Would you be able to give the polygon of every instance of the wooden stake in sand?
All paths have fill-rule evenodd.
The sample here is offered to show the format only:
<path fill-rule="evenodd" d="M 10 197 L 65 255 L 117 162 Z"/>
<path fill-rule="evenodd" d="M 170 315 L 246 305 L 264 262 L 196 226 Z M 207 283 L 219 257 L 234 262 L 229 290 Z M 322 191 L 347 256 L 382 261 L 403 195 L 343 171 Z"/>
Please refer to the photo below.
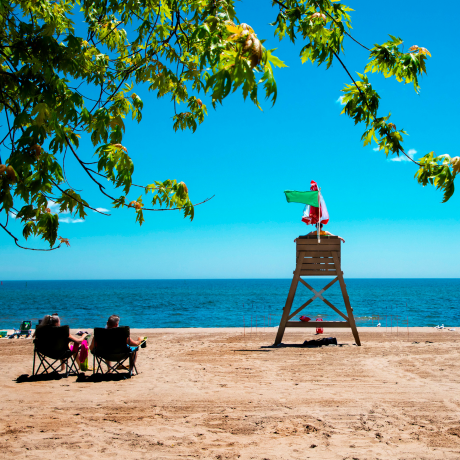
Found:
<path fill-rule="evenodd" d="M 320 299 L 346 321 L 326 321 L 321 323 L 321 327 L 342 327 L 351 328 L 356 344 L 361 345 L 356 325 L 341 268 L 341 240 L 336 236 L 324 236 L 320 241 L 314 236 L 308 236 L 298 237 L 296 241 L 296 267 L 275 341 L 275 346 L 281 343 L 286 327 L 318 327 L 318 322 L 289 321 L 317 298 Z M 347 313 L 347 316 L 321 295 L 337 281 L 339 282 Z M 302 305 L 291 314 L 291 310 L 297 288 L 299 282 L 313 292 L 314 296 Z M 334 276 L 334 279 L 318 292 L 300 277 L 308 276 Z"/>
<path fill-rule="evenodd" d="M 407 305 L 407 301 L 406 304 L 406 317 L 407 327 L 408 339 L 409 341 L 409 331 L 408 320 Z"/>

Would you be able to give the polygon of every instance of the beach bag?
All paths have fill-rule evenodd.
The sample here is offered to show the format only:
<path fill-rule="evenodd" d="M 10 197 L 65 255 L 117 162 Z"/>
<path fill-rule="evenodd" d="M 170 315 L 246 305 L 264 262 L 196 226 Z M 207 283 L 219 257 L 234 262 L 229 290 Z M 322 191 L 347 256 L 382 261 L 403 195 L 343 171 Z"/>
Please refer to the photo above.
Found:
<path fill-rule="evenodd" d="M 83 352 L 82 354 L 82 351 L 84 348 L 83 342 L 80 348 L 80 354 L 78 357 L 78 361 L 80 364 L 80 370 L 85 371 L 83 370 L 88 370 L 87 367 L 88 363 L 87 362 L 87 353 L 86 355 L 86 359 L 84 356 L 85 356 Z M 74 352 L 75 345 L 73 344 L 71 344 L 69 348 L 70 348 L 70 351 Z M 82 359 L 82 355 L 83 353 L 83 358 Z M 85 366 L 85 364 L 86 365 L 86 369 Z M 86 364 L 85 363 L 86 360 Z"/>
<path fill-rule="evenodd" d="M 86 357 L 86 359 L 82 362 L 80 362 L 80 370 L 84 372 L 89 370 L 88 359 L 88 357 Z"/>
<path fill-rule="evenodd" d="M 314 340 L 304 341 L 303 346 L 304 346 L 308 348 L 315 348 L 325 346 L 333 345 L 337 346 L 337 339 L 333 337 L 328 337 L 330 338 L 323 338 Z"/>

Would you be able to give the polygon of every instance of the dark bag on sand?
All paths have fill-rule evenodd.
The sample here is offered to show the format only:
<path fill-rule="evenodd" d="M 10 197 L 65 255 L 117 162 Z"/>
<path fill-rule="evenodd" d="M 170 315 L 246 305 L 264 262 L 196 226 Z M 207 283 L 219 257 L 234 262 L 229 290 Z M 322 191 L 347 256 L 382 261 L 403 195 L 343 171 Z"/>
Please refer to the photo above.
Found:
<path fill-rule="evenodd" d="M 330 345 L 337 345 L 337 339 L 333 337 L 328 337 L 330 338 L 323 338 L 314 340 L 304 341 L 303 346 L 311 348 L 313 348 Z"/>

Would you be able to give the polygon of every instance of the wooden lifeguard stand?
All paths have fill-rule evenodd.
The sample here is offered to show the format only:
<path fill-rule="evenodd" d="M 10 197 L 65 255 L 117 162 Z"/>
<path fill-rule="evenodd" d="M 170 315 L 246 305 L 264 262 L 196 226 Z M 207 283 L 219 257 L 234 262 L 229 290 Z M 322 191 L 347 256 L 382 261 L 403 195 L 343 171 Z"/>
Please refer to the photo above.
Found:
<path fill-rule="evenodd" d="M 296 267 L 275 341 L 275 346 L 281 343 L 286 327 L 350 327 L 357 345 L 361 345 L 346 287 L 341 269 L 341 240 L 336 236 L 322 236 L 319 243 L 316 235 L 300 236 L 296 242 Z M 316 298 L 320 299 L 342 317 L 344 321 L 303 322 L 299 321 L 291 321 L 300 311 L 313 302 Z M 321 295 L 330 287 L 339 281 L 347 313 L 346 315 Z M 299 282 L 312 291 L 315 295 L 291 314 L 291 309 L 297 288 Z M 333 280 L 318 292 L 307 283 L 302 277 L 309 276 L 336 276 Z"/>

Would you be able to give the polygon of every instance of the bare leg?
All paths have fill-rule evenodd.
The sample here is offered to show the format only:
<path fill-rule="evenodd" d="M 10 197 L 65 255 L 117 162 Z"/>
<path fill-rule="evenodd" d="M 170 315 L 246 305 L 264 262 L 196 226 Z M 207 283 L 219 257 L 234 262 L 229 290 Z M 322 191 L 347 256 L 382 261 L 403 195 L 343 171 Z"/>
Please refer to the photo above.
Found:
<path fill-rule="evenodd" d="M 132 374 L 132 372 L 133 370 L 136 362 L 137 356 L 138 351 L 136 351 L 130 356 L 129 361 L 130 364 L 129 369 Z"/>
<path fill-rule="evenodd" d="M 72 342 L 72 346 L 73 345 L 71 349 L 73 356 L 73 357 L 76 361 L 77 367 L 77 369 L 80 369 L 79 353 L 80 349 L 80 345 L 78 343 L 78 345 Z M 64 364 L 62 364 L 61 369 L 61 371 L 65 370 L 63 368 Z"/>

